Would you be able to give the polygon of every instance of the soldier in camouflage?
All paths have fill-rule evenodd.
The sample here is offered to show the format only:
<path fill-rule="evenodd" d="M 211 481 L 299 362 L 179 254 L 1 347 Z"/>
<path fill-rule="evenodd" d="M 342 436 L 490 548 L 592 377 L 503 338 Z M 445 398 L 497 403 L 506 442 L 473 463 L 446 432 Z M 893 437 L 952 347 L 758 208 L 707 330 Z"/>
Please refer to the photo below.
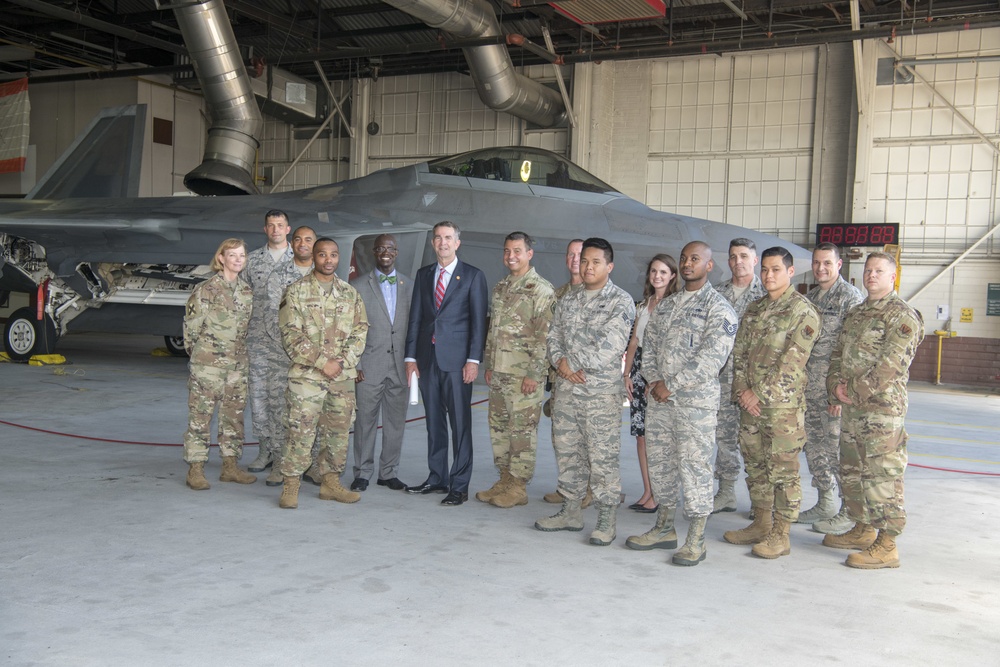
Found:
<path fill-rule="evenodd" d="M 818 500 L 815 506 L 799 514 L 798 522 L 812 524 L 823 521 L 822 532 L 845 533 L 853 524 L 846 515 L 843 505 L 839 517 L 835 499 L 835 486 L 839 486 L 839 447 L 841 406 L 829 403 L 826 385 L 826 378 L 833 349 L 848 311 L 863 300 L 862 292 L 839 276 L 842 265 L 839 248 L 835 244 L 823 243 L 813 250 L 812 265 L 813 274 L 818 284 L 807 293 L 807 297 L 819 311 L 822 322 L 821 330 L 807 364 L 806 411 L 805 415 L 806 443 L 804 449 L 813 485 L 818 491 Z M 833 530 L 826 528 L 831 523 Z"/>
<path fill-rule="evenodd" d="M 485 351 L 485 379 L 490 388 L 488 416 L 495 465 L 500 473 L 500 480 L 489 489 L 475 494 L 478 500 L 503 508 L 528 504 L 526 486 L 533 476 L 536 462 L 537 432 L 544 390 L 544 382 L 549 366 L 546 356 L 546 339 L 555 306 L 554 290 L 551 284 L 539 275 L 530 264 L 533 254 L 533 239 L 524 232 L 513 232 L 505 238 L 503 257 L 510 274 L 494 286 Z"/>
<path fill-rule="evenodd" d="M 599 511 L 598 522 L 590 537 L 591 544 L 607 547 L 614 539 L 621 484 L 619 462 L 624 385 L 621 366 L 635 316 L 633 297 L 610 281 L 614 255 L 610 243 L 598 237 L 584 241 L 580 263 L 583 288 L 573 289 L 558 303 L 547 341 L 548 357 L 558 374 L 553 411 L 553 444 L 556 452 L 558 473 L 558 491 L 565 499 L 559 514 L 536 521 L 535 527 L 541 531 L 582 530 L 581 504 L 585 496 L 589 480 Z"/>
<path fill-rule="evenodd" d="M 222 242 L 212 260 L 211 267 L 217 274 L 195 287 L 187 302 L 183 328 L 185 348 L 190 356 L 189 401 L 189 426 L 184 436 L 184 460 L 190 465 L 185 483 L 194 490 L 208 490 L 209 485 L 204 475 L 204 467 L 208 458 L 211 420 L 217 406 L 219 410 L 218 426 L 219 446 L 223 465 L 220 481 L 248 484 L 256 481 L 256 477 L 238 468 L 236 464 L 242 453 L 244 434 L 244 413 L 247 397 L 247 358 L 246 339 L 252 304 L 252 292 L 237 278 L 246 260 L 246 248 L 243 240 L 230 238 Z"/>
<path fill-rule="evenodd" d="M 302 277 L 295 263 L 293 250 L 287 239 L 290 230 L 287 216 L 283 211 L 271 210 L 265 214 L 264 230 L 268 240 L 266 245 L 250 253 L 241 277 L 253 289 L 254 305 L 247 342 L 250 360 L 250 399 L 253 429 L 259 440 L 258 456 L 247 468 L 252 472 L 261 472 L 271 466 L 271 472 L 266 480 L 267 486 L 281 485 L 278 459 L 286 434 L 284 393 L 286 388 L 289 359 L 282 346 L 278 323 L 278 308 L 285 288 Z"/>
<path fill-rule="evenodd" d="M 864 283 L 868 293 L 867 299 L 848 313 L 831 358 L 827 383 L 830 402 L 843 407 L 840 446 L 840 471 L 843 496 L 854 527 L 844 535 L 827 534 L 822 543 L 828 547 L 863 550 L 848 556 L 846 565 L 863 569 L 896 568 L 900 562 L 895 540 L 905 527 L 904 490 L 903 477 L 908 461 L 904 423 L 908 405 L 907 387 L 909 366 L 923 337 L 923 323 L 919 314 L 895 293 L 896 265 L 893 256 L 878 252 L 870 254 L 865 263 Z"/>
<path fill-rule="evenodd" d="M 323 478 L 319 493 L 320 499 L 351 503 L 360 500 L 360 494 L 346 489 L 339 483 L 346 464 L 349 431 L 355 414 L 355 383 L 357 363 L 364 350 L 368 324 L 363 302 L 355 289 L 335 274 L 339 261 L 339 248 L 335 241 L 321 237 L 314 244 L 314 270 L 310 275 L 288 287 L 280 304 L 279 324 L 284 346 L 291 360 L 286 396 L 288 415 L 289 433 L 282 450 L 280 464 L 283 486 L 279 507 L 296 508 L 301 475 L 310 465 L 312 443 L 318 439 L 320 450 L 317 470 Z"/>
<path fill-rule="evenodd" d="M 627 538 L 626 545 L 632 549 L 677 548 L 677 535 L 673 525 L 675 511 L 682 487 L 686 513 L 690 522 L 685 545 L 672 556 L 672 563 L 685 566 L 696 565 L 706 558 L 704 531 L 707 518 L 712 511 L 713 486 L 711 457 L 714 446 L 719 399 L 719 373 L 731 354 L 739 321 L 732 306 L 708 283 L 708 275 L 714 266 L 710 247 L 701 241 L 686 244 L 680 256 L 679 271 L 685 283 L 684 289 L 666 297 L 653 313 L 644 336 L 643 374 L 649 384 L 649 401 L 646 414 L 646 451 L 653 494 L 659 502 L 656 525 L 645 534 Z"/>
<path fill-rule="evenodd" d="M 718 480 L 719 488 L 713 502 L 713 512 L 733 512 L 737 509 L 735 485 L 741 469 L 738 439 L 740 417 L 738 404 L 730 400 L 733 375 L 733 359 L 731 355 L 720 375 L 720 400 L 716 431 L 717 453 L 715 463 L 714 477 Z M 766 292 L 754 269 L 758 262 L 756 247 L 752 240 L 737 237 L 730 242 L 728 262 L 732 275 L 731 279 L 716 288 L 734 308 L 738 318 L 742 318 L 748 306 L 764 296 Z"/>
<path fill-rule="evenodd" d="M 570 275 L 570 280 L 555 290 L 555 298 L 557 302 L 567 295 L 571 289 L 582 284 L 582 278 L 580 274 L 580 258 L 582 251 L 583 239 L 573 239 L 568 244 L 565 257 L 566 267 Z M 550 366 L 547 381 L 547 388 L 551 390 L 550 396 L 543 405 L 543 413 L 551 419 L 551 408 L 554 398 L 556 380 L 557 376 L 556 369 Z M 557 490 L 548 493 L 543 496 L 545 502 L 562 505 L 564 499 Z M 582 508 L 587 508 L 592 500 L 592 494 L 588 485 L 587 493 L 582 504 Z"/>
<path fill-rule="evenodd" d="M 819 314 L 811 303 L 790 286 L 794 268 L 792 255 L 783 247 L 774 247 L 762 252 L 761 279 L 768 296 L 749 306 L 740 324 L 733 353 L 734 371 L 732 397 L 741 407 L 739 441 L 747 472 L 747 484 L 754 513 L 754 522 L 746 529 L 725 532 L 724 538 L 734 544 L 753 544 L 752 554 L 759 557 L 771 559 L 790 554 L 789 526 L 797 520 L 801 498 L 798 457 L 805 441 L 804 422 L 806 374 L 805 367 L 820 330 Z"/>

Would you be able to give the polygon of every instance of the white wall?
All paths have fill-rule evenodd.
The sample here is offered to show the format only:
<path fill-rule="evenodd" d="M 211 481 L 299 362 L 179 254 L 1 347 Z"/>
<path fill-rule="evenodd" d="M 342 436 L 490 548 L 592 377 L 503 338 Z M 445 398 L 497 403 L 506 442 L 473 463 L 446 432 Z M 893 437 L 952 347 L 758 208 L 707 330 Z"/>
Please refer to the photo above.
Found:
<path fill-rule="evenodd" d="M 174 89 L 165 76 L 139 80 L 126 79 L 29 85 L 29 96 L 32 106 L 31 113 L 30 144 L 34 147 L 36 162 L 34 178 L 25 179 L 20 194 L 25 194 L 62 154 L 102 108 L 140 103 L 147 104 L 143 157 L 141 167 L 139 196 L 167 196 L 184 191 L 183 176 L 201 162 L 207 129 L 202 111 L 202 98 L 198 95 Z M 171 120 L 174 124 L 173 147 L 154 143 L 152 139 L 153 117 Z"/>

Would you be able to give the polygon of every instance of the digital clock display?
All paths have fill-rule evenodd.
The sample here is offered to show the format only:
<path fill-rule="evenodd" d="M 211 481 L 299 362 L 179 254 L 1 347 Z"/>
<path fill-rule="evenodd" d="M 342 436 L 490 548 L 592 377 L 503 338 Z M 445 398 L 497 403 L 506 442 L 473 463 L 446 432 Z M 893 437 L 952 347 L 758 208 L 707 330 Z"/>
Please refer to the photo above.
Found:
<path fill-rule="evenodd" d="M 817 224 L 817 243 L 830 243 L 840 246 L 881 246 L 889 244 L 897 244 L 899 235 L 899 223 L 860 223 L 856 224 L 838 223 Z"/>

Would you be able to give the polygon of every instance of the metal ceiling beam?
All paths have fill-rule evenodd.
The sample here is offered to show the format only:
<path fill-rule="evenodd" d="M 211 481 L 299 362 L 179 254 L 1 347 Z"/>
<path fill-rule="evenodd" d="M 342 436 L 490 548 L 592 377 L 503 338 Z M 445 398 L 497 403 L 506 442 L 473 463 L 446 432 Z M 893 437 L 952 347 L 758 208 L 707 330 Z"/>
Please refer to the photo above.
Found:
<path fill-rule="evenodd" d="M 36 11 L 44 15 L 78 24 L 163 50 L 179 55 L 187 55 L 187 51 L 184 45 L 180 45 L 153 37 L 72 11 L 63 9 L 39 0 L 6 0 L 11 4 Z"/>

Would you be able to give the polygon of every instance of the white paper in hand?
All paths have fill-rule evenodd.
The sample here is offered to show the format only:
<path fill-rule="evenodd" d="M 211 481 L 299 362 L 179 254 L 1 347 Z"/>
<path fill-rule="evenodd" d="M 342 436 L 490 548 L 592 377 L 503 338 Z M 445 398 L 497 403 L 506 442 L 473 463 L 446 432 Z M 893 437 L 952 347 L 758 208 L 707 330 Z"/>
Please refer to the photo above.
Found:
<path fill-rule="evenodd" d="M 418 380 L 415 372 L 412 372 L 409 381 L 409 405 L 417 405 L 419 402 L 419 395 Z"/>

